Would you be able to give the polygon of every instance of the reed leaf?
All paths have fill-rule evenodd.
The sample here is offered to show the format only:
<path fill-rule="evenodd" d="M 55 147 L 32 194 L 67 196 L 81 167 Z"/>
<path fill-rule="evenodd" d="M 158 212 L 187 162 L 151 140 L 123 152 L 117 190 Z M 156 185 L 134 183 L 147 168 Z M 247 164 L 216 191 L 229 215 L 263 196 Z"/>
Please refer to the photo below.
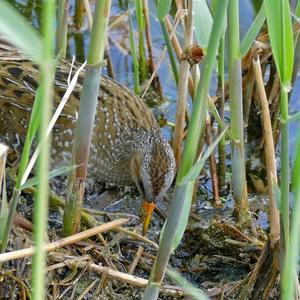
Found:
<path fill-rule="evenodd" d="M 34 204 L 34 240 L 36 251 L 33 258 L 32 269 L 32 297 L 34 300 L 41 299 L 45 299 L 46 295 L 45 281 L 46 273 L 46 253 L 43 247 L 46 237 L 45 232 L 47 231 L 48 215 L 48 206 L 49 184 L 47 179 L 49 170 L 50 160 L 50 138 L 47 134 L 47 128 L 50 120 L 53 97 L 53 86 L 55 67 L 55 62 L 53 58 L 54 52 L 53 42 L 54 36 L 53 24 L 55 13 L 55 3 L 52 1 L 44 1 L 42 13 L 42 36 L 43 40 L 42 51 L 42 58 L 39 65 L 40 71 L 39 84 L 40 88 L 40 92 L 39 96 L 43 102 L 41 106 L 41 115 L 39 131 L 39 138 L 41 150 L 38 162 L 37 174 L 39 183 Z"/>
<path fill-rule="evenodd" d="M 286 256 L 283 272 L 281 277 L 282 283 L 282 293 L 283 299 L 292 299 L 295 292 L 295 286 L 298 270 L 299 245 L 300 243 L 300 217 L 299 219 L 300 211 L 300 135 L 298 135 L 296 151 L 296 155 L 294 165 L 292 181 L 292 188 L 294 195 L 294 203 L 292 213 L 292 219 L 291 226 L 289 251 Z"/>
<path fill-rule="evenodd" d="M 289 91 L 291 78 L 292 77 L 294 56 L 294 48 L 293 35 L 292 24 L 290 14 L 290 8 L 288 0 L 275 1 L 271 0 L 265 0 L 264 5 L 268 28 L 272 50 L 273 55 L 280 78 L 283 87 Z"/>
<path fill-rule="evenodd" d="M 193 188 L 194 182 L 203 168 L 206 161 L 212 153 L 215 148 L 219 143 L 223 136 L 224 136 L 227 129 L 225 129 L 215 141 L 209 146 L 204 154 L 201 158 L 190 170 L 187 175 L 183 178 L 181 182 L 178 182 L 178 192 L 175 193 L 175 197 L 179 197 L 179 199 L 191 199 L 188 201 L 183 201 L 184 204 L 181 216 L 178 220 L 178 226 L 175 233 L 173 242 L 171 250 L 173 252 L 178 246 L 183 236 L 186 227 L 188 222 L 189 214 L 191 205 L 191 201 L 193 193 Z M 161 240 L 164 236 L 164 226 L 161 233 Z"/>
<path fill-rule="evenodd" d="M 25 18 L 6 1 L 2 0 L 0 3 L 0 33 L 9 41 L 15 46 L 21 50 L 27 58 L 37 62 L 41 62 L 42 52 L 42 43 L 41 38 L 39 34 L 28 22 Z"/>
<path fill-rule="evenodd" d="M 167 272 L 168 276 L 170 276 L 173 281 L 174 281 L 185 290 L 187 294 L 191 296 L 192 299 L 197 300 L 209 300 L 210 298 L 205 295 L 201 290 L 197 288 L 193 285 L 180 274 L 180 273 L 173 269 L 169 268 L 168 268 Z"/>
<path fill-rule="evenodd" d="M 167 16 L 170 10 L 171 5 L 172 1 L 173 0 L 159 0 L 157 7 L 157 18 L 161 21 Z"/>
<path fill-rule="evenodd" d="M 64 175 L 77 168 L 76 164 L 71 166 L 63 166 L 59 168 L 52 170 L 48 173 L 48 180 L 58 176 Z M 36 176 L 34 176 L 26 181 L 21 187 L 22 190 L 39 184 L 39 178 Z"/>
<path fill-rule="evenodd" d="M 1 247 L 3 240 L 4 231 L 7 223 L 7 220 L 9 215 L 9 211 L 7 198 L 6 189 L 5 170 L 7 153 L 8 151 L 8 147 L 0 142 L 0 200 L 1 204 L 0 213 L 0 247 Z"/>
<path fill-rule="evenodd" d="M 136 94 L 139 94 L 140 90 L 139 81 L 139 63 L 136 51 L 136 47 L 134 34 L 132 20 L 131 12 L 129 10 L 129 20 L 130 38 L 130 44 L 131 54 L 133 62 L 134 78 L 134 90 Z"/>
<path fill-rule="evenodd" d="M 207 4 L 207 0 L 193 0 L 193 11 L 195 16 L 197 16 L 197 22 L 195 22 L 195 35 L 198 42 L 202 48 L 206 49 L 208 45 L 210 35 L 212 27 L 213 21 L 210 10 Z"/>
<path fill-rule="evenodd" d="M 63 58 L 66 58 L 67 40 L 68 22 L 68 18 L 69 0 L 59 0 L 58 2 L 57 15 L 57 20 L 56 41 L 56 51 L 55 49 L 56 54 Z"/>
<path fill-rule="evenodd" d="M 173 73 L 174 78 L 176 83 L 177 86 L 178 84 L 179 78 L 178 69 L 172 46 L 171 42 L 166 25 L 166 21 L 165 20 L 161 20 L 163 21 L 160 21 L 161 26 L 167 49 L 171 65 Z"/>
<path fill-rule="evenodd" d="M 266 16 L 265 15 L 264 6 L 262 5 L 260 10 L 251 25 L 247 32 L 242 40 L 240 48 L 240 55 L 242 59 L 246 54 L 252 45 L 256 37 L 260 31 L 265 21 Z"/>
<path fill-rule="evenodd" d="M 186 184 L 191 181 L 194 181 L 198 176 L 204 165 L 206 161 L 212 153 L 215 148 L 219 143 L 222 138 L 225 134 L 227 130 L 226 127 L 223 131 L 215 141 L 208 147 L 206 151 L 198 162 L 195 164 L 193 166 L 182 180 L 177 182 L 178 185 L 185 184 Z"/>

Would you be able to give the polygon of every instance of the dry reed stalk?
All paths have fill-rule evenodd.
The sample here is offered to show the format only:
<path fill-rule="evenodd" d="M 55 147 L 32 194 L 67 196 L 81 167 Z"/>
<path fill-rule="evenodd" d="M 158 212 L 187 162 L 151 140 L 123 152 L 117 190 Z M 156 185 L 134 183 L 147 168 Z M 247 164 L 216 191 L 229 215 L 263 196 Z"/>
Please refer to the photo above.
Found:
<path fill-rule="evenodd" d="M 212 185 L 213 195 L 214 205 L 217 207 L 221 206 L 221 201 L 219 195 L 219 187 L 217 171 L 216 159 L 215 158 L 214 153 L 212 153 L 209 158 L 210 169 Z M 208 146 L 212 145 L 213 141 L 212 132 L 211 119 L 210 121 L 209 115 L 207 118 L 205 132 L 205 137 L 207 146 Z"/>
<path fill-rule="evenodd" d="M 128 219 L 120 219 L 104 224 L 98 226 L 79 233 L 73 235 L 55 242 L 44 245 L 43 250 L 47 252 L 53 251 L 57 249 L 61 248 L 79 241 L 90 237 L 99 233 L 108 231 L 120 226 L 128 222 Z M 35 251 L 35 247 L 31 247 L 11 252 L 0 254 L 0 262 L 3 262 L 13 260 L 30 256 L 34 255 Z"/>
<path fill-rule="evenodd" d="M 261 107 L 261 115 L 265 148 L 264 146 L 267 172 L 268 184 L 268 193 L 270 204 L 270 240 L 276 242 L 280 237 L 280 231 L 279 212 L 277 208 L 275 198 L 272 187 L 274 183 L 277 184 L 277 174 L 275 157 L 275 153 L 271 122 L 270 115 L 269 106 L 266 94 L 261 70 L 259 56 L 253 59 L 253 66 L 255 77 L 257 89 L 259 96 Z"/>
<path fill-rule="evenodd" d="M 153 73 L 155 69 L 155 64 L 153 58 L 153 50 L 152 43 L 150 26 L 149 9 L 148 4 L 148 0 L 143 0 L 143 13 L 145 17 L 146 40 L 148 49 L 149 59 L 149 65 L 151 73 Z M 164 100 L 162 88 L 160 82 L 159 76 L 156 76 L 154 80 L 155 86 L 158 90 L 159 95 L 162 102 Z"/>
<path fill-rule="evenodd" d="M 187 97 L 188 83 L 189 71 L 190 65 L 187 59 L 181 59 L 179 70 L 178 95 L 176 110 L 176 120 L 174 132 L 173 144 L 173 148 L 175 159 L 177 166 L 179 165 L 182 153 L 182 145 L 184 132 Z M 186 50 L 192 45 L 193 39 L 193 20 L 192 7 L 190 7 L 187 19 L 185 35 L 185 44 L 184 46 Z"/>
<path fill-rule="evenodd" d="M 183 52 L 179 42 L 175 34 L 171 35 L 173 26 L 168 16 L 167 15 L 165 19 L 166 23 L 166 26 L 169 33 L 172 44 L 177 57 L 179 60 L 182 56 L 182 54 Z M 194 98 L 194 84 L 191 74 L 188 78 L 188 83 L 189 93 L 192 98 Z"/>

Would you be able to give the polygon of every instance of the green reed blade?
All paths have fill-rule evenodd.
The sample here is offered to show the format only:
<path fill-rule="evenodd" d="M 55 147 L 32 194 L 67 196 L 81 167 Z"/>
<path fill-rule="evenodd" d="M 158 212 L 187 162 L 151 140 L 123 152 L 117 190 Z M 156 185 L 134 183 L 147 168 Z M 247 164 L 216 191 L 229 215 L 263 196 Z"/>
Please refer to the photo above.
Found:
<path fill-rule="evenodd" d="M 157 10 L 157 18 L 161 21 L 167 16 L 170 10 L 171 5 L 172 1 L 173 0 L 160 0 L 158 1 Z"/>
<path fill-rule="evenodd" d="M 16 11 L 6 0 L 0 0 L 0 33 L 15 46 L 20 49 L 28 58 L 37 62 L 41 61 L 42 53 L 42 43 L 40 35 L 36 31 L 21 14 Z"/>
<path fill-rule="evenodd" d="M 241 59 L 245 56 L 252 45 L 256 37 L 260 31 L 265 21 L 265 16 L 264 5 L 262 5 L 260 10 L 251 25 L 241 42 L 240 51 Z"/>
<path fill-rule="evenodd" d="M 197 16 L 197 22 L 195 22 L 195 35 L 200 46 L 206 50 L 208 43 L 212 27 L 213 21 L 208 5 L 206 0 L 193 0 L 193 11 L 195 16 Z"/>

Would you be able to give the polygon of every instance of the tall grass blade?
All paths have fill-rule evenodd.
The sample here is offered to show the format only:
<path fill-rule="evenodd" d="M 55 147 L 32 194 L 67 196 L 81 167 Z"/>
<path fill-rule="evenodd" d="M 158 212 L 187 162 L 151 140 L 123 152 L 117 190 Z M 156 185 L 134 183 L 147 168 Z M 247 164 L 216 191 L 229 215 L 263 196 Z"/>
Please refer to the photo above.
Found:
<path fill-rule="evenodd" d="M 48 180 L 58 176 L 65 175 L 71 171 L 77 168 L 77 166 L 75 165 L 73 166 L 63 166 L 59 168 L 53 170 L 48 173 Z M 39 178 L 35 176 L 27 180 L 25 183 L 21 185 L 21 189 L 23 190 L 39 184 Z"/>
<path fill-rule="evenodd" d="M 295 292 L 295 285 L 298 272 L 298 265 L 300 238 L 300 174 L 300 135 L 298 135 L 296 151 L 296 155 L 294 165 L 292 181 L 292 188 L 294 195 L 294 203 L 292 213 L 292 217 L 290 239 L 289 251 L 286 256 L 283 272 L 281 277 L 283 290 L 282 291 L 283 299 L 293 299 Z"/>
<path fill-rule="evenodd" d="M 225 134 L 227 130 L 228 129 L 224 129 L 223 131 L 215 141 L 209 146 L 204 154 L 199 161 L 195 164 L 193 166 L 182 180 L 177 183 L 179 185 L 183 184 L 187 184 L 188 182 L 193 181 L 197 178 L 201 170 L 203 169 L 205 162 L 209 157 L 212 153 L 215 148 L 219 143 L 222 138 Z"/>
<path fill-rule="evenodd" d="M 56 55 L 60 55 L 60 57 L 64 58 L 66 57 L 67 41 L 68 21 L 69 0 L 60 0 L 58 1 L 57 14 L 57 20 L 56 41 L 56 49 L 55 51 Z"/>
<path fill-rule="evenodd" d="M 140 90 L 139 83 L 139 64 L 137 55 L 136 51 L 136 47 L 134 34 L 132 20 L 131 12 L 129 10 L 129 20 L 130 38 L 130 44 L 131 54 L 133 62 L 134 72 L 134 90 L 136 94 L 139 94 Z"/>
<path fill-rule="evenodd" d="M 214 142 L 214 143 L 209 146 L 204 154 L 201 158 L 190 170 L 187 175 L 183 178 L 181 182 L 178 182 L 178 193 L 175 194 L 175 197 L 180 197 L 178 198 L 183 199 L 183 205 L 182 214 L 178 216 L 178 225 L 175 234 L 171 250 L 173 252 L 178 246 L 183 236 L 188 221 L 192 198 L 193 194 L 193 190 L 194 182 L 203 168 L 206 161 L 212 153 L 215 148 L 219 143 L 226 131 L 226 128 L 221 134 Z M 164 233 L 164 227 L 161 233 L 161 239 L 163 239 Z"/>
<path fill-rule="evenodd" d="M 158 1 L 157 10 L 157 18 L 161 21 L 167 16 L 170 10 L 171 5 L 172 1 L 173 0 L 160 0 Z"/>
<path fill-rule="evenodd" d="M 6 0 L 0 0 L 0 37 L 1 39 L 1 34 L 15 46 L 20 49 L 28 58 L 37 62 L 41 61 L 42 53 L 42 43 L 40 35 L 36 31 L 21 14 L 16 11 Z"/>
<path fill-rule="evenodd" d="M 1 247 L 3 239 L 4 230 L 7 223 L 7 221 L 9 213 L 7 197 L 6 190 L 5 171 L 6 163 L 6 159 L 8 150 L 7 146 L 1 143 L 0 144 L 0 200 L 1 204 L 0 213 L 0 247 Z"/>
<path fill-rule="evenodd" d="M 147 78 L 148 74 L 148 67 L 146 59 L 145 48 L 144 38 L 145 28 L 145 23 L 143 11 L 143 4 L 142 0 L 135 0 L 135 4 L 137 21 L 138 26 L 139 42 L 139 48 L 138 46 L 139 52 L 139 58 L 140 78 L 143 83 Z"/>
<path fill-rule="evenodd" d="M 210 10 L 209 8 L 206 0 L 193 0 L 193 11 L 195 16 L 197 16 L 197 22 L 195 22 L 195 35 L 198 42 L 202 48 L 206 49 L 208 45 L 210 35 L 212 27 L 213 21 Z"/>
<path fill-rule="evenodd" d="M 262 5 L 260 10 L 255 18 L 247 32 L 244 37 L 241 43 L 240 49 L 241 57 L 242 58 L 244 57 L 252 45 L 256 37 L 260 31 L 265 21 L 266 16 L 265 15 L 264 6 Z"/>
<path fill-rule="evenodd" d="M 172 46 L 170 38 L 168 32 L 165 19 L 164 21 L 163 19 L 162 21 L 160 21 L 161 26 L 167 49 L 169 56 L 170 61 L 173 73 L 174 78 L 177 86 L 178 84 L 179 78 L 178 69 L 175 57 Z"/>
<path fill-rule="evenodd" d="M 37 174 L 39 183 L 34 205 L 34 241 L 36 248 L 36 252 L 33 258 L 32 271 L 32 297 L 34 300 L 45 299 L 46 295 L 45 279 L 46 275 L 46 254 L 43 246 L 46 239 L 48 216 L 48 200 L 49 188 L 48 175 L 50 160 L 50 139 L 47 134 L 47 128 L 50 120 L 53 97 L 53 93 L 54 67 L 55 65 L 53 57 L 54 51 L 53 43 L 54 35 L 53 24 L 55 13 L 55 3 L 52 1 L 45 1 L 43 4 L 42 19 L 42 30 L 43 42 L 42 59 L 40 62 L 40 77 L 39 79 L 40 93 L 43 103 L 41 107 L 41 119 L 39 131 L 39 139 L 41 147 L 40 157 L 39 155 Z"/>
<path fill-rule="evenodd" d="M 209 300 L 210 298 L 205 295 L 201 290 L 197 288 L 193 285 L 180 274 L 180 273 L 173 269 L 169 268 L 168 267 L 167 273 L 172 279 L 174 281 L 180 286 L 195 300 Z"/>
<path fill-rule="evenodd" d="M 276 1 L 270 0 L 265 0 L 264 5 L 271 45 L 274 58 L 277 67 L 281 82 L 284 88 L 288 90 L 290 89 L 290 83 L 293 70 L 294 52 L 293 32 L 290 11 L 289 1 L 287 0 Z"/>

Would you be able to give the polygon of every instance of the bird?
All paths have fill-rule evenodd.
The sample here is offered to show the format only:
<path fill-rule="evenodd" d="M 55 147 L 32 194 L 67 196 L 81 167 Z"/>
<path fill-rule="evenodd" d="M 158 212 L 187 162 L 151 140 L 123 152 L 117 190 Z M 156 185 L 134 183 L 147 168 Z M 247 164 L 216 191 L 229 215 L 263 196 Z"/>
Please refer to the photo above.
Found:
<path fill-rule="evenodd" d="M 153 211 L 157 204 L 167 192 L 173 181 L 176 170 L 176 165 L 172 149 L 168 141 L 164 137 L 154 116 L 146 104 L 128 88 L 107 76 L 101 75 L 97 107 L 88 163 L 88 176 L 100 182 L 112 183 L 121 186 L 136 186 L 143 200 L 143 235 L 147 232 Z M 38 87 L 39 70 L 37 65 L 30 61 L 26 60 L 20 52 L 11 46 L 0 43 L 0 141 L 10 146 L 15 153 L 21 153 L 24 142 L 36 91 Z M 77 84 L 54 127 L 52 134 L 51 157 L 51 166 L 69 165 L 72 157 L 72 147 L 80 100 L 80 95 L 84 78 L 84 72 L 78 76 Z M 59 104 L 68 86 L 68 78 L 71 67 L 70 61 L 61 59 L 57 65 L 54 81 L 54 109 Z M 75 64 L 71 72 L 75 73 L 80 64 Z"/>

